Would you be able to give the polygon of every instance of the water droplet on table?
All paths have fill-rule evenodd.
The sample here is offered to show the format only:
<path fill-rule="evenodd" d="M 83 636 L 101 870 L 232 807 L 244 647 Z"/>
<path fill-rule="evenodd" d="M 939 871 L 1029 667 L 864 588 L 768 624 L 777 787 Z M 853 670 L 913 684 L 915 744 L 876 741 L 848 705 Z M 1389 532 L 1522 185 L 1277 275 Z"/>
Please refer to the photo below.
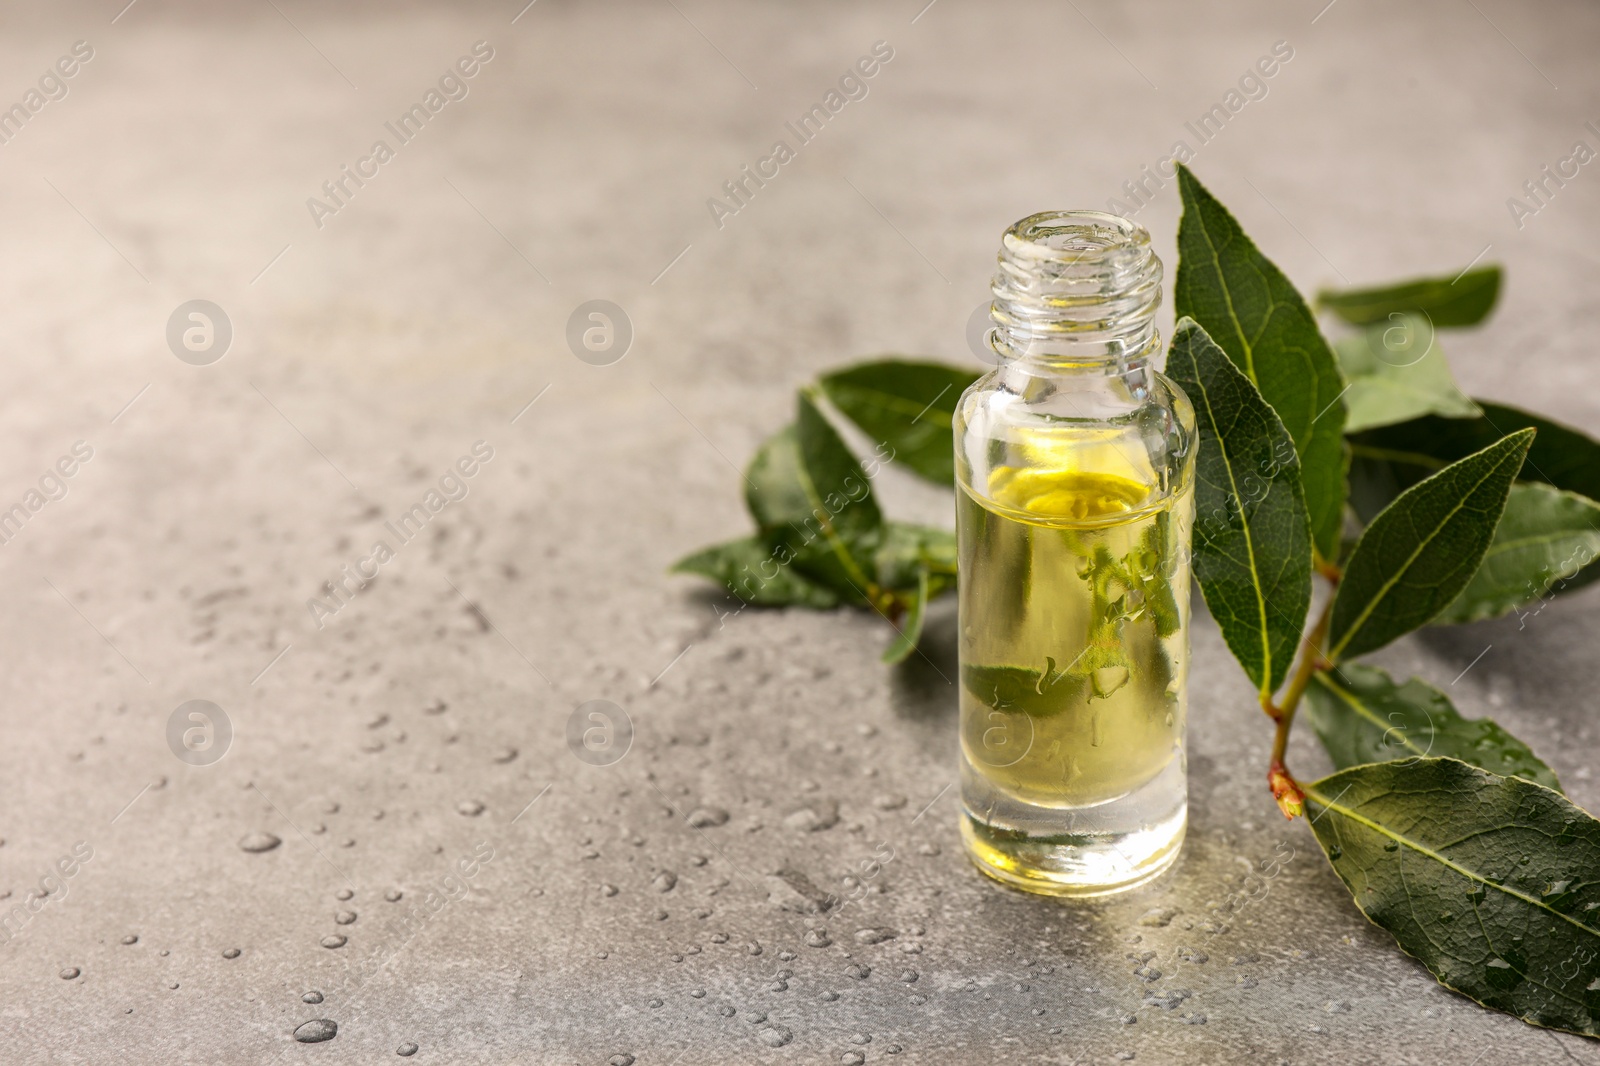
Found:
<path fill-rule="evenodd" d="M 323 947 L 331 949 L 343 948 L 348 942 L 347 936 L 332 934 L 322 938 L 320 942 Z"/>
<path fill-rule="evenodd" d="M 397 1056 L 408 1057 L 415 1055 L 419 1049 L 418 1044 L 408 1041 L 399 1046 L 396 1051 Z"/>
<path fill-rule="evenodd" d="M 258 831 L 249 833 L 239 839 L 238 845 L 241 850 L 250 853 L 261 853 L 269 851 L 279 846 L 282 842 L 281 838 L 271 833 Z"/>
<path fill-rule="evenodd" d="M 337 1023 L 329 1019 L 317 1019 L 304 1023 L 295 1029 L 293 1035 L 296 1041 L 304 1043 L 322 1042 L 333 1039 L 337 1033 Z"/>
<path fill-rule="evenodd" d="M 320 991 L 312 990 L 303 994 L 301 998 L 303 1003 L 312 1004 L 316 1004 L 324 1001 L 324 996 Z"/>
<path fill-rule="evenodd" d="M 60 978 L 67 980 L 72 980 L 78 978 L 81 974 L 80 968 L 76 967 L 67 967 L 62 969 L 59 973 Z"/>
<path fill-rule="evenodd" d="M 692 828 L 705 828 L 719 826 L 726 824 L 730 817 L 729 812 L 723 808 L 712 806 L 694 808 L 685 819 Z"/>

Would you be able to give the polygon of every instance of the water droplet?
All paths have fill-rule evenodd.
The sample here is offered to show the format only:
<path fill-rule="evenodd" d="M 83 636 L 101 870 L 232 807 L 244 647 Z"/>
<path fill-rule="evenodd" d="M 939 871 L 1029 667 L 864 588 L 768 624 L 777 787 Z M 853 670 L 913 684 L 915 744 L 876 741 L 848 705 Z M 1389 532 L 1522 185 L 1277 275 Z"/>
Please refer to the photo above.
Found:
<path fill-rule="evenodd" d="M 701 999 L 705 997 L 706 993 L 704 989 L 694 989 L 689 993 L 692 998 Z"/>
<path fill-rule="evenodd" d="M 139 938 L 136 934 L 128 934 L 121 939 L 121 943 L 125 945 L 131 945 L 138 942 Z"/>
<path fill-rule="evenodd" d="M 877 944 L 894 938 L 898 935 L 894 930 L 883 928 L 863 928 L 855 932 L 854 938 L 857 943 L 865 945 Z"/>
<path fill-rule="evenodd" d="M 1330 861 L 1338 861 L 1342 856 L 1342 849 L 1339 845 L 1335 844 L 1328 847 L 1327 852 Z"/>
<path fill-rule="evenodd" d="M 342 901 L 347 901 L 353 898 L 354 892 L 348 888 L 342 888 L 335 893 L 336 899 Z"/>
<path fill-rule="evenodd" d="M 510 746 L 506 746 L 497 750 L 493 757 L 494 761 L 501 764 L 508 763 L 516 759 L 519 753 L 517 748 Z"/>
<path fill-rule="evenodd" d="M 842 1066 L 862 1066 L 865 1062 L 865 1055 L 858 1051 L 847 1051 L 841 1057 Z"/>
<path fill-rule="evenodd" d="M 808 832 L 816 832 L 829 829 L 839 822 L 839 811 L 837 801 L 816 801 L 789 814 L 783 820 L 786 827 Z"/>
<path fill-rule="evenodd" d="M 1178 912 L 1175 908 L 1155 908 L 1148 911 L 1138 919 L 1138 924 L 1147 927 L 1167 927 Z"/>
<path fill-rule="evenodd" d="M 728 811 L 723 808 L 712 806 L 694 808 L 689 814 L 686 820 L 688 825 L 695 828 L 704 828 L 720 826 L 725 824 L 729 821 L 730 815 Z"/>
<path fill-rule="evenodd" d="M 408 1041 L 401 1044 L 396 1051 L 397 1056 L 408 1057 L 415 1055 L 419 1049 L 419 1046 L 413 1042 Z"/>
<path fill-rule="evenodd" d="M 1329 1001 L 1324 1004 L 1323 1010 L 1329 1014 L 1338 1014 L 1349 1013 L 1351 1008 L 1348 1003 L 1340 1001 Z"/>
<path fill-rule="evenodd" d="M 1383 845 L 1383 849 L 1385 852 L 1392 853 L 1398 851 L 1399 847 L 1399 843 L 1397 841 L 1389 840 Z"/>
<path fill-rule="evenodd" d="M 466 800 L 459 803 L 456 808 L 459 814 L 469 817 L 475 817 L 480 815 L 485 811 L 486 807 L 482 802 L 475 800 Z"/>
<path fill-rule="evenodd" d="M 915 983 L 919 978 L 919 973 L 913 969 L 907 969 L 900 972 L 899 978 L 902 982 L 909 983 Z"/>
<path fill-rule="evenodd" d="M 269 851 L 279 846 L 282 842 L 281 838 L 271 833 L 257 831 L 248 833 L 239 839 L 238 846 L 244 851 L 250 853 L 261 853 Z"/>
<path fill-rule="evenodd" d="M 915 994 L 910 997 L 910 1003 L 913 1005 L 921 1005 L 926 1003 L 926 996 L 919 994 Z"/>
<path fill-rule="evenodd" d="M 77 967 L 67 967 L 62 969 L 59 973 L 60 978 L 67 980 L 72 980 L 78 978 L 81 974 L 81 970 Z"/>
<path fill-rule="evenodd" d="M 398 902 L 403 896 L 403 891 L 396 889 L 391 889 L 386 892 L 384 897 L 387 902 Z"/>
<path fill-rule="evenodd" d="M 324 1001 L 324 996 L 320 991 L 312 990 L 303 994 L 301 998 L 303 1003 L 312 1004 L 317 1004 Z"/>
<path fill-rule="evenodd" d="M 658 893 L 666 893 L 672 891 L 677 884 L 678 879 L 676 873 L 670 870 L 661 870 L 652 881 L 652 886 Z"/>
<path fill-rule="evenodd" d="M 874 806 L 881 810 L 888 811 L 897 810 L 905 807 L 909 800 L 904 794 L 896 793 L 886 793 L 874 797 L 872 801 Z"/>
<path fill-rule="evenodd" d="M 806 933 L 804 941 L 807 946 L 822 948 L 830 946 L 832 941 L 825 929 L 811 929 Z"/>
<path fill-rule="evenodd" d="M 871 968 L 861 964 L 852 964 L 846 971 L 849 976 L 857 980 L 864 980 L 871 974 Z"/>
<path fill-rule="evenodd" d="M 718 1013 L 724 1017 L 734 1017 L 737 1012 L 735 1007 L 724 1005 L 718 1009 Z"/>
<path fill-rule="evenodd" d="M 1542 893 L 1543 896 L 1548 896 L 1560 894 L 1566 892 L 1569 887 L 1572 883 L 1570 879 L 1566 879 L 1551 882 L 1546 886 Z"/>
<path fill-rule="evenodd" d="M 635 1058 L 632 1054 L 624 1053 L 611 1056 L 607 1061 L 609 1066 L 632 1066 L 635 1062 Z"/>
<path fill-rule="evenodd" d="M 1134 1025 L 1137 1021 L 1137 1016 L 1131 1013 L 1125 1013 L 1120 1016 L 1121 1025 Z"/>
<path fill-rule="evenodd" d="M 351 910 L 342 910 L 337 912 L 334 919 L 337 924 L 344 925 L 349 925 L 354 923 L 357 919 L 357 913 Z"/>
<path fill-rule="evenodd" d="M 938 844 L 930 842 L 925 842 L 917 846 L 917 851 L 924 856 L 938 856 L 941 852 Z"/>
<path fill-rule="evenodd" d="M 887 1053 L 891 1055 L 899 1055 L 903 1050 L 902 1046 L 898 1044 L 890 1044 L 886 1049 Z"/>
<path fill-rule="evenodd" d="M 793 1039 L 793 1032 L 784 1026 L 772 1026 L 763 1029 L 758 1033 L 761 1039 L 768 1047 L 777 1048 L 789 1044 Z"/>
<path fill-rule="evenodd" d="M 620 890 L 614 885 L 607 883 L 600 886 L 600 892 L 606 897 L 615 897 Z"/>
<path fill-rule="evenodd" d="M 333 1039 L 337 1033 L 337 1023 L 329 1019 L 316 1019 L 302 1024 L 293 1031 L 294 1040 L 304 1043 L 322 1042 Z"/>
<path fill-rule="evenodd" d="M 840 999 L 840 994 L 832 990 L 828 990 L 819 994 L 819 999 L 824 1002 L 835 1002 Z"/>
<path fill-rule="evenodd" d="M 222 953 L 222 957 L 226 959 L 233 959 L 237 958 L 242 954 L 239 948 L 227 948 Z"/>
<path fill-rule="evenodd" d="M 659 1008 L 664 1006 L 664 1001 L 659 998 L 651 998 L 648 1002 L 648 1006 L 653 1009 Z"/>
<path fill-rule="evenodd" d="M 719 932 L 712 935 L 710 939 L 713 944 L 722 944 L 727 942 L 729 938 L 727 934 Z"/>
<path fill-rule="evenodd" d="M 763 952 L 762 945 L 755 941 L 747 943 L 745 950 L 750 956 L 760 956 Z"/>
<path fill-rule="evenodd" d="M 343 948 L 349 942 L 346 936 L 336 934 L 323 937 L 320 942 L 323 947 L 331 949 Z"/>

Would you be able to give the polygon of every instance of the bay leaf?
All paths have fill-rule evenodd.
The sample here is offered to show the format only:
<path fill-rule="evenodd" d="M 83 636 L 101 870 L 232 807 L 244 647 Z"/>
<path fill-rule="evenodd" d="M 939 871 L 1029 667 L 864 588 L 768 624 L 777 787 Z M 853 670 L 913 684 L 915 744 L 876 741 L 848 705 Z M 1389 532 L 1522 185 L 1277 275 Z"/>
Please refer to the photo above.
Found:
<path fill-rule="evenodd" d="M 1282 271 L 1259 251 L 1229 211 L 1199 183 L 1186 167 L 1177 166 L 1183 208 L 1178 237 L 1180 259 L 1174 289 L 1175 314 L 1195 319 L 1257 388 L 1293 438 L 1300 459 L 1303 493 L 1317 550 L 1324 559 L 1336 559 L 1343 517 L 1345 485 L 1343 382 L 1334 354 L 1319 330 L 1310 308 Z"/>
<path fill-rule="evenodd" d="M 1383 669 L 1357 664 L 1345 664 L 1330 671 L 1317 671 L 1306 691 L 1306 713 L 1329 756 L 1338 768 L 1384 761 L 1448 756 L 1503 776 L 1517 776 L 1560 791 L 1556 774 L 1525 745 L 1491 719 L 1465 719 L 1441 691 L 1417 677 L 1398 685 Z"/>
<path fill-rule="evenodd" d="M 820 388 L 835 407 L 875 441 L 880 458 L 891 458 L 926 479 L 945 486 L 954 484 L 954 449 L 952 435 L 952 414 L 962 393 L 980 374 L 946 364 L 898 359 L 883 359 L 830 372 L 819 379 Z"/>
<path fill-rule="evenodd" d="M 1536 431 L 1526 428 L 1448 466 L 1403 492 L 1366 527 L 1351 553 L 1335 596 L 1325 654 L 1332 662 L 1374 650 L 1436 618 L 1469 583 L 1492 540 L 1514 477 L 1521 465 Z"/>
<path fill-rule="evenodd" d="M 1600 1033 L 1600 823 L 1555 791 L 1516 777 L 1502 777 L 1450 758 L 1354 766 L 1303 786 L 1311 828 L 1363 914 L 1393 935 L 1402 950 L 1418 959 L 1442 984 L 1485 1005 L 1531 1023 L 1590 1036 Z"/>
<path fill-rule="evenodd" d="M 1312 557 L 1309 520 L 1300 480 L 1300 462 L 1287 429 L 1252 383 L 1193 319 L 1183 318 L 1174 331 L 1165 372 L 1185 390 L 1195 410 L 1199 439 L 1196 461 L 1193 573 L 1227 644 L 1263 697 L 1270 697 L 1281 682 L 1293 656 L 1310 606 Z"/>
<path fill-rule="evenodd" d="M 1339 291 L 1325 290 L 1318 294 L 1317 303 L 1351 324 L 1361 326 L 1385 322 L 1395 313 L 1423 313 L 1436 328 L 1474 325 L 1484 320 L 1494 307 L 1502 282 L 1502 269 L 1497 265 L 1489 265 L 1446 277 L 1422 278 L 1381 286 Z"/>

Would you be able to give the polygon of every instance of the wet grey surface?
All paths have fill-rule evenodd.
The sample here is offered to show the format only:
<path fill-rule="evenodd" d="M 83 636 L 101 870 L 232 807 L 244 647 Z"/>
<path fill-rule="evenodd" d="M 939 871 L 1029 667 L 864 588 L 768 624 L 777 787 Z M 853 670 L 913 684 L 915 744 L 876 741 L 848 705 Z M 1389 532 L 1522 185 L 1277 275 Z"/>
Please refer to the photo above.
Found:
<path fill-rule="evenodd" d="M 0 691 L 0 906 L 24 909 L 0 951 L 0 1038 L 5 1062 L 374 1062 L 417 1046 L 415 1062 L 1145 1062 L 1600 1063 L 1593 1043 L 1536 1030 L 1448 994 L 1357 913 L 1303 826 L 1283 823 L 1263 785 L 1268 728 L 1208 618 L 1194 626 L 1190 841 L 1171 875 L 1134 895 L 1095 905 L 1036 900 L 985 883 L 963 861 L 955 832 L 952 619 L 937 618 L 926 659 L 885 670 L 883 623 L 857 614 L 747 611 L 665 568 L 681 553 L 744 530 L 736 468 L 788 414 L 793 387 L 827 365 L 891 349 L 968 360 L 963 335 L 1005 224 L 1042 207 L 1103 206 L 1282 39 L 1295 55 L 1194 159 L 1195 168 L 1302 287 L 1459 268 L 1479 254 L 1508 264 L 1509 289 L 1490 327 L 1445 339 L 1466 388 L 1600 428 L 1593 345 L 1599 179 L 1585 168 L 1518 229 L 1504 201 L 1593 133 L 1597 12 L 1584 5 L 1294 3 L 1228 8 L 898 2 L 868 5 L 596 4 L 182 6 L 149 0 L 10 10 L 0 100 L 18 99 L 80 38 L 95 54 L 0 152 L 8 356 L 0 366 L 0 496 L 9 507 L 81 439 L 94 454 L 0 551 L 7 666 Z M 1591 590 L 1528 618 L 1422 635 L 1377 658 L 1442 684 L 1466 714 L 1491 714 L 1537 749 L 1591 810 L 1599 595 Z M 858 99 L 718 229 L 706 204 L 880 39 L 895 52 Z M 318 229 L 306 205 L 481 38 L 495 50 L 467 87 Z M 567 316 L 596 297 L 622 305 L 637 334 L 621 362 L 594 367 L 567 350 Z M 174 307 L 212 299 L 232 320 L 232 347 L 210 366 L 175 359 L 164 334 Z M 610 766 L 580 762 L 565 742 L 575 707 L 612 700 L 633 722 L 632 749 Z M 234 734 L 217 762 L 186 765 L 167 746 L 169 717 L 194 698 L 220 706 Z M 480 440 L 494 453 L 415 540 L 385 532 Z M 318 627 L 306 603 L 382 538 L 397 550 L 370 585 Z M 945 522 L 949 498 L 888 472 L 879 487 L 892 514 Z M 1177 207 L 1170 183 L 1141 214 L 1171 267 Z M 1326 765 L 1304 736 L 1292 756 L 1302 774 Z M 72 872 L 45 901 L 29 902 L 59 861 Z M 805 913 L 824 892 L 860 897 L 827 914 Z"/>

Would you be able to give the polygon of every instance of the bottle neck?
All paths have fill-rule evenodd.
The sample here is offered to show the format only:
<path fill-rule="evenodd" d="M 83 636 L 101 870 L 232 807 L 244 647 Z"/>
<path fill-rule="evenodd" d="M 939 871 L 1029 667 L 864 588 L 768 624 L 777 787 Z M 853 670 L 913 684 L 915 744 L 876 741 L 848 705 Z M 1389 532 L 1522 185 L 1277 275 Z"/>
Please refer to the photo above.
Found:
<path fill-rule="evenodd" d="M 1143 227 L 1117 216 L 1091 210 L 1040 213 L 1019 221 L 1004 233 L 992 287 L 990 347 L 1000 363 L 1015 371 L 1044 375 L 1141 376 L 1161 345 L 1154 321 L 1161 297 L 1162 266 Z"/>

